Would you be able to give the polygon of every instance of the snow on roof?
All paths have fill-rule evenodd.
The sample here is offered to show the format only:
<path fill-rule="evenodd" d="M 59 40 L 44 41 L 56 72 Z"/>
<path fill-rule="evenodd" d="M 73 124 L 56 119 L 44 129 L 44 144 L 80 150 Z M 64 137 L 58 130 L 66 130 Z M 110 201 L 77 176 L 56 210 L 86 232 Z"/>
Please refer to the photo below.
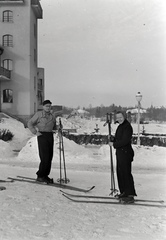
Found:
<path fill-rule="evenodd" d="M 138 112 L 138 108 L 134 108 L 136 109 L 128 109 L 126 112 L 126 113 L 131 112 L 131 114 L 139 113 Z M 140 113 L 146 113 L 147 112 L 146 109 L 140 109 Z"/>
<path fill-rule="evenodd" d="M 89 112 L 85 110 L 81 109 L 78 109 L 77 112 L 81 114 L 85 114 L 83 113 L 88 114 L 89 114 Z"/>
<path fill-rule="evenodd" d="M 73 110 L 71 114 L 76 114 L 74 113 L 83 114 L 89 114 L 89 112 L 85 110 L 81 109 L 77 109 Z"/>

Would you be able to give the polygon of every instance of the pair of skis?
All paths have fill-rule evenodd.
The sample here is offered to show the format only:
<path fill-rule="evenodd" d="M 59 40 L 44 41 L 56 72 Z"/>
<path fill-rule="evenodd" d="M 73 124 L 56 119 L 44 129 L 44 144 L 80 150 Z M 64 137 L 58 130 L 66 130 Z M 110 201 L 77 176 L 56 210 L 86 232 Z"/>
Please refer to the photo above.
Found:
<path fill-rule="evenodd" d="M 83 195 L 73 194 L 65 192 L 62 190 L 60 190 L 60 191 L 64 197 L 73 202 L 78 203 L 85 203 L 102 204 L 109 204 L 116 205 L 120 204 L 122 205 L 126 205 L 128 204 L 121 203 L 118 198 L 114 197 L 101 196 L 87 195 Z M 140 199 L 136 199 L 134 203 L 127 205 L 140 206 L 151 207 L 155 207 L 166 208 L 166 205 L 163 205 L 164 201 L 162 200 L 150 200 Z"/>
<path fill-rule="evenodd" d="M 59 188 L 67 189 L 80 192 L 86 193 L 90 191 L 94 188 L 96 187 L 94 186 L 90 187 L 89 189 L 85 189 L 69 185 L 66 185 L 60 182 L 49 183 L 36 181 L 36 179 L 34 178 L 22 176 L 17 176 L 17 178 L 8 177 L 8 179 L 12 180 L 13 181 L 25 182 L 35 184 L 50 186 L 54 187 Z"/>
<path fill-rule="evenodd" d="M 120 203 L 118 198 L 108 196 L 104 196 L 84 195 L 74 194 L 66 192 L 61 189 L 60 191 L 64 197 L 73 202 L 78 203 L 84 203 L 99 204 L 103 204 L 116 205 L 120 204 L 125 205 L 121 203 Z M 92 188 L 86 189 L 85 189 L 69 185 L 67 185 L 59 183 L 54 183 L 46 184 L 48 183 L 37 182 L 35 178 L 26 177 L 22 176 L 17 176 L 17 178 L 13 178 L 9 177 L 10 180 L 12 181 L 27 182 L 29 183 L 42 185 L 55 187 L 84 193 L 89 193 L 95 186 L 90 187 Z M 139 206 L 154 207 L 166 208 L 166 205 L 164 205 L 164 201 L 162 200 L 153 200 L 139 199 L 135 199 L 135 202 L 129 205 L 135 206 Z"/>

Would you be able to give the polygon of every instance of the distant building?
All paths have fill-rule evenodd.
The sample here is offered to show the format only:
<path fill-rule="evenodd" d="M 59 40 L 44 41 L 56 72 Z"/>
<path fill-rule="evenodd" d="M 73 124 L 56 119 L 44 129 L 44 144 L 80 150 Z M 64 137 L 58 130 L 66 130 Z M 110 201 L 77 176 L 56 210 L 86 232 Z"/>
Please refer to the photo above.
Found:
<path fill-rule="evenodd" d="M 5 112 L 26 120 L 38 110 L 42 108 L 42 102 L 44 98 L 44 68 L 38 68 L 38 19 L 42 19 L 43 15 L 42 9 L 39 0 L 0 0 L 0 112 Z"/>
<path fill-rule="evenodd" d="M 71 114 L 67 117 L 78 116 L 82 118 L 86 118 L 89 117 L 89 112 L 85 110 L 81 109 L 76 109 L 72 111 Z"/>
<path fill-rule="evenodd" d="M 126 111 L 127 117 L 130 122 L 132 122 L 136 123 L 138 118 L 138 108 L 134 108 L 136 109 L 129 109 Z M 145 117 L 147 112 L 146 109 L 142 109 L 141 107 L 140 112 L 140 118 L 141 116 L 140 122 L 141 120 L 142 122 Z"/>

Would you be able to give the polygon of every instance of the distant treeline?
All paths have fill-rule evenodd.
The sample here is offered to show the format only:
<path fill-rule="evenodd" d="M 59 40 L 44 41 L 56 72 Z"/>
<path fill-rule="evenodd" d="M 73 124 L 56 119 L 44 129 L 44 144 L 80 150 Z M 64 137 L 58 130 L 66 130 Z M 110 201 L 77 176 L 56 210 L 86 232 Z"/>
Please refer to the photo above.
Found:
<path fill-rule="evenodd" d="M 128 109 L 120 106 L 115 106 L 117 105 L 113 104 L 107 107 L 102 105 L 97 107 L 91 108 L 93 107 L 87 108 L 84 109 L 89 112 L 91 116 L 94 116 L 98 118 L 104 117 L 107 113 L 111 113 L 119 111 L 125 111 Z"/>
<path fill-rule="evenodd" d="M 125 111 L 125 113 L 128 109 L 137 108 L 135 107 L 126 107 L 116 106 L 115 104 L 111 104 L 113 105 L 107 106 L 107 107 L 103 105 L 95 107 L 91 107 L 91 106 L 87 108 L 83 108 L 83 110 L 85 110 L 89 112 L 89 116 L 95 116 L 96 118 L 100 118 L 105 117 L 107 113 L 111 113 L 119 111 Z M 164 107 L 159 107 L 161 108 L 151 106 L 151 107 L 146 109 L 147 112 L 141 117 L 145 118 L 142 120 L 157 121 L 166 121 L 166 108 Z M 63 114 L 68 115 L 72 112 L 73 108 L 63 107 Z"/>
<path fill-rule="evenodd" d="M 165 107 L 157 108 L 156 108 L 152 106 L 151 107 L 147 109 L 147 113 L 146 114 L 149 119 L 149 120 L 162 121 L 166 121 L 166 109 Z"/>

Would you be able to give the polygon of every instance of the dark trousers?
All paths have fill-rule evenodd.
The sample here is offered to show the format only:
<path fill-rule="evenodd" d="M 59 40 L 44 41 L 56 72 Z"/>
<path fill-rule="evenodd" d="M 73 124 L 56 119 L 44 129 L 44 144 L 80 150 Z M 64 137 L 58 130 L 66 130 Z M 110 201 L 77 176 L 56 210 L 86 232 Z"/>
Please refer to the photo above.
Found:
<path fill-rule="evenodd" d="M 53 133 L 51 132 L 40 132 L 43 134 L 37 137 L 38 143 L 39 154 L 40 160 L 39 169 L 36 174 L 39 176 L 37 177 L 46 177 L 50 174 L 52 161 L 53 155 L 53 150 L 54 142 Z"/>
<path fill-rule="evenodd" d="M 128 195 L 138 196 L 136 194 L 136 193 L 134 185 L 134 182 L 132 174 L 132 163 L 133 157 L 132 157 L 129 155 L 121 152 L 117 152 L 116 154 L 117 158 L 117 174 L 118 184 L 120 192 L 120 193 L 124 193 Z"/>

